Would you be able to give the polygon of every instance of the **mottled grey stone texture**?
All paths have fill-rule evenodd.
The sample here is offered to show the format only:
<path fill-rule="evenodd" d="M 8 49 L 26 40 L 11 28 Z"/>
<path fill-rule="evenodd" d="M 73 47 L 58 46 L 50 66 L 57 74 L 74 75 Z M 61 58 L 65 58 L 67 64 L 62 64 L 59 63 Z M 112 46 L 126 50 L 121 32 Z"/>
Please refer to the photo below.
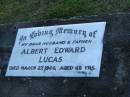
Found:
<path fill-rule="evenodd" d="M 25 23 L 18 23 L 14 24 L 0 25 L 0 97 L 130 97 L 130 13 L 117 13 L 119 14 L 114 14 L 101 16 L 81 17 L 74 17 L 70 19 L 45 20 L 37 22 Z M 51 77 L 36 77 L 32 78 L 28 77 L 23 78 L 19 77 L 5 77 L 6 67 L 7 69 L 8 62 L 14 43 L 16 37 L 17 31 L 18 28 L 33 27 L 46 26 L 51 25 L 70 24 L 79 23 L 94 22 L 97 21 L 106 21 L 107 23 L 105 34 L 103 42 L 104 43 L 102 60 L 101 65 L 100 77 L 98 78 L 69 78 L 59 77 L 55 78 Z"/>

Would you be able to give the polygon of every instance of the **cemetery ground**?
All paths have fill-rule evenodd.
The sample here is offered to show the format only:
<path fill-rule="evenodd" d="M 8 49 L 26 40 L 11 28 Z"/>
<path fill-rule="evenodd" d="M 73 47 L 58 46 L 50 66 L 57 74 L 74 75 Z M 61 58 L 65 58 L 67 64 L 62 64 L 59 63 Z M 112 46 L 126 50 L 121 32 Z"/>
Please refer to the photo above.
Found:
<path fill-rule="evenodd" d="M 36 21 L 44 19 L 48 19 L 63 18 L 67 18 L 77 16 L 89 16 L 107 14 L 111 13 L 124 12 L 129 11 L 130 5 L 130 0 L 0 0 L 0 24 L 20 22 L 27 22 Z"/>

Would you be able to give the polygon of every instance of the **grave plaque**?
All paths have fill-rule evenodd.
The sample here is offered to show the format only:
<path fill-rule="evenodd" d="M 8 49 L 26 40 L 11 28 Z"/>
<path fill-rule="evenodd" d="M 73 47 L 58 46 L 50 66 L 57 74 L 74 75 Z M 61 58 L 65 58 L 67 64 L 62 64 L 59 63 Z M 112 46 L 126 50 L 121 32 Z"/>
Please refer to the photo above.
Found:
<path fill-rule="evenodd" d="M 94 22 L 90 23 L 70 24 L 66 25 L 48 26 L 43 27 L 23 28 L 19 29 L 17 35 L 13 50 L 11 55 L 6 74 L 6 76 L 20 76 L 47 77 L 99 77 L 101 61 L 103 45 L 103 39 L 105 28 L 106 22 Z"/>

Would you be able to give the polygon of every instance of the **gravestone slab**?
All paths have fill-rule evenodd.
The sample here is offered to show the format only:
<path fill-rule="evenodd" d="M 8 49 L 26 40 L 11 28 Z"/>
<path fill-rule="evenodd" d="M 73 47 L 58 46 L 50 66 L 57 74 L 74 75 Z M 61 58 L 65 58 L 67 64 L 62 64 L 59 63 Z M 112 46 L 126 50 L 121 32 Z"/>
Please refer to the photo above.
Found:
<path fill-rule="evenodd" d="M 18 23 L 12 24 L 0 25 L 0 97 L 130 97 L 130 14 L 128 13 L 118 13 L 120 14 L 115 14 L 100 16 L 95 16 L 74 17 L 69 19 L 65 19 L 45 20 L 36 22 L 26 23 Z M 79 77 L 32 77 L 5 77 L 5 75 L 7 68 L 9 60 L 14 44 L 16 38 L 17 32 L 19 28 L 37 27 L 48 26 L 60 25 L 71 24 L 85 23 L 96 22 L 103 22 L 101 21 L 106 21 L 106 26 L 103 43 L 103 54 L 101 62 L 100 74 L 99 77 L 93 77 L 95 78 L 87 77 L 83 77 L 85 78 Z"/>

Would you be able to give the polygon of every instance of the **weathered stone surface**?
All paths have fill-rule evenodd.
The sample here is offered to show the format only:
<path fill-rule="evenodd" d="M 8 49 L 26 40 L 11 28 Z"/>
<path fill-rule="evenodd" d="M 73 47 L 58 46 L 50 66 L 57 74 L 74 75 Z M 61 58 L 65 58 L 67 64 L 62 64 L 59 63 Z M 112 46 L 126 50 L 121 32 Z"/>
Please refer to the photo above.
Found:
<path fill-rule="evenodd" d="M 75 17 L 70 19 L 50 20 L 45 20 L 37 22 L 27 23 L 21 23 L 4 25 L 0 25 L 0 97 L 130 97 L 130 13 L 122 13 L 118 14 L 113 14 L 104 16 L 82 17 Z M 94 22 L 97 21 L 106 21 L 107 23 L 104 40 L 104 44 L 102 60 L 101 69 L 99 78 L 67 78 L 59 77 L 55 78 L 51 77 L 32 78 L 28 77 L 24 78 L 14 77 L 5 77 L 5 74 L 8 63 L 9 57 L 10 57 L 13 46 L 17 32 L 18 27 L 19 28 L 31 27 L 46 26 L 51 25 L 70 24 L 79 23 Z"/>

